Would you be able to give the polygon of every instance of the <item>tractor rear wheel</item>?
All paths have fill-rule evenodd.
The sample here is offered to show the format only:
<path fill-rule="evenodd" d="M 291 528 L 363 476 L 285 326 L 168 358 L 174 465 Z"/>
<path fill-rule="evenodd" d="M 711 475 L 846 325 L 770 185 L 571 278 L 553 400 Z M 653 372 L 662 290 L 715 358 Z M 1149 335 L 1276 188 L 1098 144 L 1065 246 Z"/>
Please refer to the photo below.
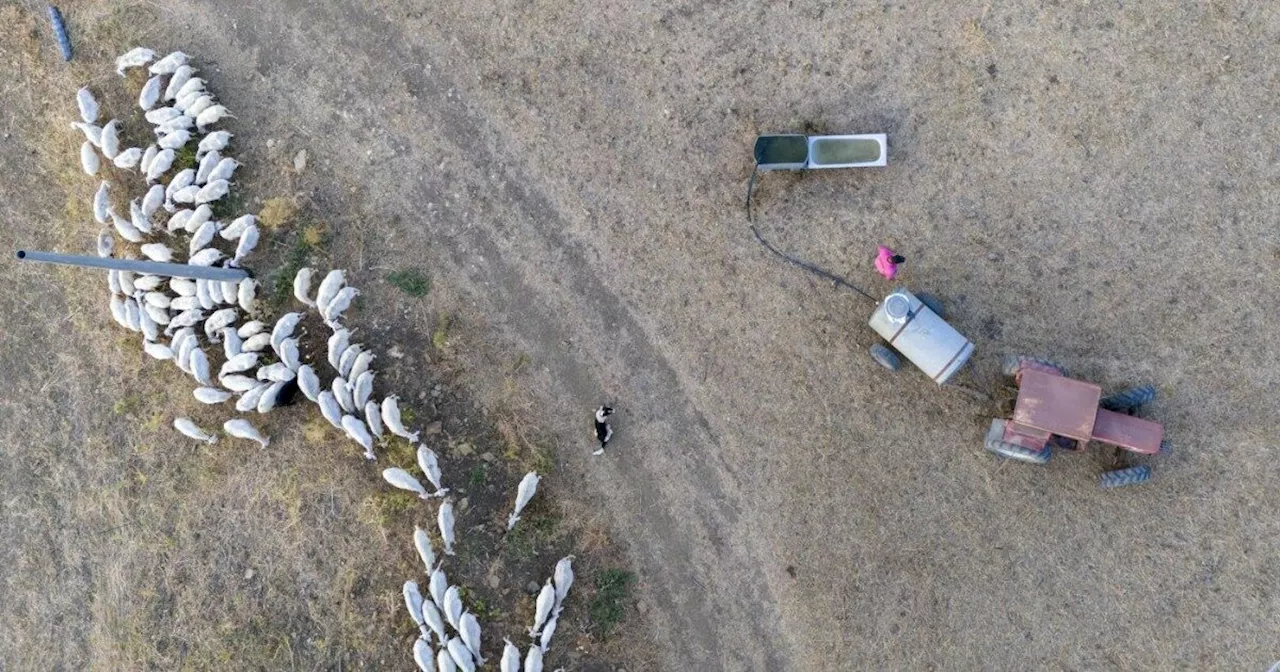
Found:
<path fill-rule="evenodd" d="M 939 298 L 931 294 L 925 293 L 919 293 L 914 295 L 927 307 L 941 319 L 945 319 L 942 302 Z"/>
<path fill-rule="evenodd" d="M 1099 406 L 1110 411 L 1129 413 L 1154 400 L 1157 392 L 1153 386 L 1145 385 L 1128 389 L 1107 396 L 1100 400 Z"/>
<path fill-rule="evenodd" d="M 1105 472 L 1099 476 L 1101 487 L 1109 488 L 1123 487 L 1143 483 L 1151 479 L 1152 473 L 1151 468 L 1147 464 Z"/>
<path fill-rule="evenodd" d="M 898 371 L 901 366 L 901 359 L 895 352 L 888 347 L 880 343 L 877 343 L 870 346 L 869 352 L 872 358 L 883 367 L 892 371 Z"/>
<path fill-rule="evenodd" d="M 1067 376 L 1065 367 L 1049 359 L 1040 357 L 1024 355 L 1006 355 L 1002 361 L 1002 371 L 1006 376 L 1017 377 L 1023 369 L 1028 367 L 1037 368 L 1047 368 L 1056 370 L 1061 376 Z"/>

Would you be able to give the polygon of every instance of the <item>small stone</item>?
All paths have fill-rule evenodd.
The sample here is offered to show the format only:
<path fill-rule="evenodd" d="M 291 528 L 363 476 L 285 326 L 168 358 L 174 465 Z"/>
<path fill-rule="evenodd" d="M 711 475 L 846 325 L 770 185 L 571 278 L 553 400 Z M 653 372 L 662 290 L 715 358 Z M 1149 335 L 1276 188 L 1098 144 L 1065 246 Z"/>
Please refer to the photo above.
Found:
<path fill-rule="evenodd" d="M 434 398 L 439 398 L 442 394 L 442 390 L 437 386 L 431 390 L 431 396 Z"/>
<path fill-rule="evenodd" d="M 275 145 L 275 140 L 273 139 L 268 139 L 266 145 L 269 148 L 273 148 Z"/>
<path fill-rule="evenodd" d="M 486 452 L 479 457 L 484 461 L 492 463 L 496 460 L 496 455 L 492 452 Z"/>
<path fill-rule="evenodd" d="M 496 589 L 500 587 L 501 581 L 500 577 L 495 574 L 491 574 L 487 579 L 487 583 L 491 589 Z"/>
<path fill-rule="evenodd" d="M 460 456 L 468 456 L 474 454 L 474 446 L 467 442 L 461 442 L 454 447 L 455 452 Z"/>
<path fill-rule="evenodd" d="M 298 152 L 294 157 L 293 162 L 294 168 L 297 173 L 301 173 L 306 169 L 308 156 L 307 150 L 303 149 Z"/>
<path fill-rule="evenodd" d="M 1000 261 L 1000 254 L 996 252 L 992 252 L 987 255 L 987 259 L 992 262 Z"/>
<path fill-rule="evenodd" d="M 440 434 L 442 431 L 442 422 L 438 420 L 430 423 L 424 427 L 422 431 L 424 435 L 431 436 Z"/>
<path fill-rule="evenodd" d="M 389 349 L 388 354 L 391 358 L 400 359 L 404 357 L 404 353 L 397 344 Z"/>
<path fill-rule="evenodd" d="M 533 594 L 537 594 L 540 590 L 540 585 L 535 581 L 531 581 L 525 586 L 526 592 Z"/>
<path fill-rule="evenodd" d="M 255 575 L 255 571 L 252 569 L 248 569 L 244 575 L 244 580 L 252 580 Z"/>
<path fill-rule="evenodd" d="M 458 503 L 457 508 L 459 513 L 464 513 L 469 507 L 469 499 L 464 497 Z"/>

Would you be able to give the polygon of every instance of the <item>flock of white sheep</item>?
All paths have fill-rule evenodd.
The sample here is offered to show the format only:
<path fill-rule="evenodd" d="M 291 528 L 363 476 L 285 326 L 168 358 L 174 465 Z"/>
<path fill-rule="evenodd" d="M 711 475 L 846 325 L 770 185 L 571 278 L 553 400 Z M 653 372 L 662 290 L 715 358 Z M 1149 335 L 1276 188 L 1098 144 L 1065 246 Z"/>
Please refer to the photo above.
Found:
<path fill-rule="evenodd" d="M 320 373 L 301 355 L 299 325 L 306 313 L 290 312 L 270 323 L 261 319 L 257 280 L 215 281 L 109 270 L 111 316 L 123 327 L 141 334 L 143 351 L 157 360 L 169 360 L 199 383 L 192 394 L 200 403 L 215 405 L 232 403 L 237 414 L 264 413 L 293 402 L 298 392 L 317 405 L 323 418 L 363 448 L 365 458 L 376 461 L 376 446 L 390 434 L 416 443 L 420 434 L 404 427 L 396 395 L 374 399 L 374 352 L 353 339 L 341 319 L 360 291 L 347 285 L 343 270 L 328 271 L 312 294 L 314 269 L 302 268 L 293 279 L 294 297 L 306 308 L 317 312 L 331 332 L 326 344 L 331 383 L 325 388 Z M 154 51 L 140 46 L 117 58 L 117 73 L 124 77 L 132 69 L 145 68 L 149 76 L 137 98 L 156 139 L 142 147 L 122 147 L 120 119 L 99 126 L 99 103 L 88 87 L 76 94 L 81 120 L 71 124 L 86 136 L 79 155 L 85 173 L 103 177 L 93 201 L 94 217 L 103 227 L 97 238 L 98 255 L 130 259 L 133 248 L 116 244 L 116 236 L 136 246 L 138 253 L 153 261 L 203 266 L 237 267 L 251 255 L 260 237 L 255 215 L 245 213 L 226 224 L 214 218 L 214 205 L 230 193 L 232 177 L 241 163 L 224 155 L 233 134 L 211 128 L 231 114 L 211 93 L 186 54 L 176 51 L 160 58 Z M 403 586 L 406 607 L 421 633 L 413 647 L 413 658 L 423 672 L 473 671 L 484 664 L 479 620 L 463 606 L 459 587 L 449 583 L 426 530 L 415 528 L 414 545 L 426 568 L 430 600 L 425 600 L 414 580 Z M 521 665 L 520 649 L 507 639 L 500 660 L 501 672 L 539 672 L 573 579 L 572 556 L 560 560 L 536 599 L 530 645 Z M 390 485 L 413 492 L 426 501 L 439 500 L 436 518 L 445 556 L 454 556 L 455 518 L 435 452 L 421 443 L 417 448 L 417 463 L 433 490 L 429 492 L 410 471 L 392 466 L 381 473 Z M 245 417 L 226 419 L 221 428 L 226 435 L 268 447 L 270 440 Z M 507 529 L 513 528 L 538 487 L 539 476 L 531 471 L 520 483 Z M 213 444 L 219 435 L 186 417 L 177 417 L 172 426 L 186 437 Z M 119 215 L 111 200 L 123 203 L 127 174 L 138 171 L 146 194 L 128 201 L 129 217 Z M 196 143 L 196 167 L 176 165 L 189 144 Z M 106 162 L 118 169 L 119 184 L 106 180 Z"/>

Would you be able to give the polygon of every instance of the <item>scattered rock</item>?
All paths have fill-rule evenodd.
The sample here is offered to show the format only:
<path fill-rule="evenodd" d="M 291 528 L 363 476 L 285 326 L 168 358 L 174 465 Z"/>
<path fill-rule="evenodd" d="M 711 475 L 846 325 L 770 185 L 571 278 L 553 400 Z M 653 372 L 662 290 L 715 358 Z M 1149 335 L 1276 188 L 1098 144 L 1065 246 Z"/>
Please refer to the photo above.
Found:
<path fill-rule="evenodd" d="M 307 150 L 303 149 L 298 152 L 294 157 L 293 162 L 295 172 L 301 173 L 306 169 L 308 156 Z"/>
<path fill-rule="evenodd" d="M 400 359 L 404 357 L 404 353 L 398 345 L 394 345 L 389 349 L 388 354 L 391 358 Z"/>
<path fill-rule="evenodd" d="M 484 461 L 492 463 L 496 460 L 496 455 L 492 452 L 486 452 L 479 457 Z"/>
<path fill-rule="evenodd" d="M 1000 261 L 1001 255 L 997 252 L 992 252 L 987 255 L 987 259 L 992 262 Z"/>
<path fill-rule="evenodd" d="M 438 420 L 430 423 L 422 430 L 423 434 L 428 436 L 441 434 L 442 430 L 442 422 Z"/>
<path fill-rule="evenodd" d="M 273 139 L 268 139 L 265 145 L 269 148 L 273 148 L 275 145 L 275 140 Z"/>
<path fill-rule="evenodd" d="M 248 569 L 244 575 L 244 580 L 252 580 L 255 575 L 255 571 L 252 569 Z"/>
<path fill-rule="evenodd" d="M 454 451 L 460 456 L 468 456 L 474 454 L 474 446 L 467 442 L 462 442 L 454 445 Z"/>
<path fill-rule="evenodd" d="M 465 513 L 469 507 L 469 498 L 463 498 L 458 502 L 457 509 L 459 513 Z"/>
<path fill-rule="evenodd" d="M 501 580 L 499 576 L 495 574 L 490 574 L 487 579 L 487 582 L 490 588 L 496 590 L 501 585 Z"/>
<path fill-rule="evenodd" d="M 540 590 L 541 587 L 539 583 L 535 581 L 530 581 L 525 587 L 527 593 L 533 594 L 537 594 Z"/>
<path fill-rule="evenodd" d="M 435 385 L 431 391 L 431 396 L 435 398 L 439 398 L 442 394 L 442 390 L 440 385 Z"/>

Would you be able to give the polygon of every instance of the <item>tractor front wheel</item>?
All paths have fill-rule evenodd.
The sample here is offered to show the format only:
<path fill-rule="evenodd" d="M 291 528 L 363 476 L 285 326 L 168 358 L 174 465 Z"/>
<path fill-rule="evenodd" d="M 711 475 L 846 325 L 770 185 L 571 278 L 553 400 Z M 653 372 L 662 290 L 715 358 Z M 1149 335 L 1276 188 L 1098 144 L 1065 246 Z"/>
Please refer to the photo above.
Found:
<path fill-rule="evenodd" d="M 1100 399 L 1099 407 L 1116 412 L 1130 413 L 1138 408 L 1154 400 L 1157 392 L 1153 386 L 1145 385 L 1124 390 Z"/>
<path fill-rule="evenodd" d="M 1150 466 L 1142 465 L 1106 472 L 1100 475 L 1099 479 L 1102 487 L 1107 488 L 1123 487 L 1143 483 L 1151 479 L 1152 473 Z"/>
<path fill-rule="evenodd" d="M 1052 456 L 1052 448 L 1047 445 L 1038 450 L 1027 448 L 1018 444 L 1003 441 L 1005 422 L 1000 420 L 994 420 L 984 442 L 985 448 L 989 451 L 1006 458 L 1041 465 L 1047 464 Z"/>
<path fill-rule="evenodd" d="M 869 352 L 872 358 L 883 367 L 891 371 L 898 371 L 901 366 L 901 359 L 895 352 L 888 347 L 880 343 L 877 343 L 870 346 Z"/>

